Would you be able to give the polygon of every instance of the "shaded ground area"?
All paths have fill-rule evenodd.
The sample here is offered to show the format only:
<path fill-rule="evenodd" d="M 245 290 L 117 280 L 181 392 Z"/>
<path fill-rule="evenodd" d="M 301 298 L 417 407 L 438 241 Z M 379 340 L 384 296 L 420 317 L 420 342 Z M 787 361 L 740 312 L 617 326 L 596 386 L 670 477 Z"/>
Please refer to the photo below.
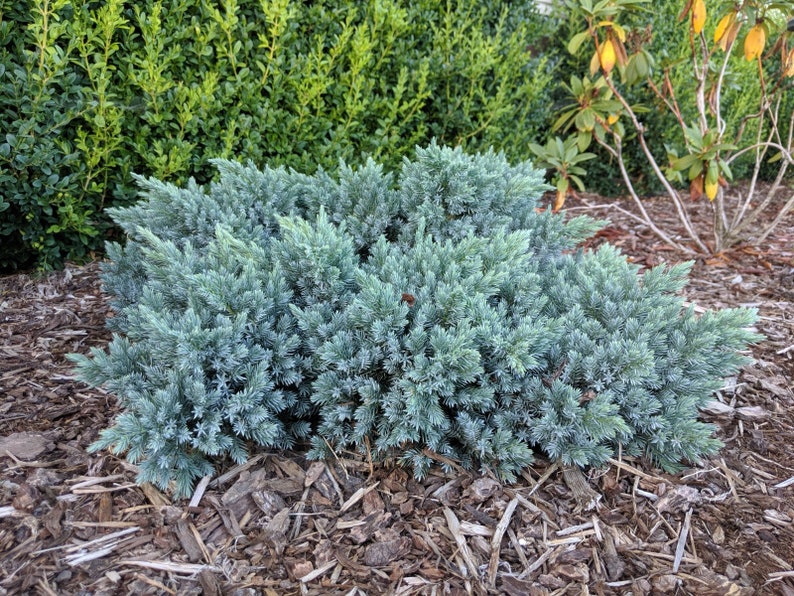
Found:
<path fill-rule="evenodd" d="M 199 486 L 192 500 L 175 502 L 151 486 L 136 487 L 134 467 L 106 453 L 88 454 L 86 448 L 119 412 L 114 398 L 74 381 L 65 354 L 107 344 L 104 320 L 109 311 L 100 290 L 96 263 L 36 279 L 22 274 L 0 280 L 0 594 L 313 594 L 511 594 L 794 594 L 794 391 L 794 222 L 791 218 L 762 248 L 738 250 L 696 263 L 685 297 L 699 308 L 751 305 L 760 309 L 759 329 L 768 339 L 751 350 L 756 362 L 727 384 L 704 417 L 716 424 L 725 449 L 676 476 L 661 473 L 646 462 L 625 458 L 580 477 L 540 458 L 515 486 L 503 486 L 487 475 L 434 473 L 421 483 L 389 464 L 373 465 L 351 454 L 331 462 L 306 462 L 300 454 L 259 453 L 243 467 L 220 466 L 220 475 Z M 642 266 L 684 260 L 629 219 L 597 197 L 584 197 L 568 207 L 614 220 L 590 245 L 609 240 Z M 647 203 L 662 219 L 669 209 L 657 200 Z"/>

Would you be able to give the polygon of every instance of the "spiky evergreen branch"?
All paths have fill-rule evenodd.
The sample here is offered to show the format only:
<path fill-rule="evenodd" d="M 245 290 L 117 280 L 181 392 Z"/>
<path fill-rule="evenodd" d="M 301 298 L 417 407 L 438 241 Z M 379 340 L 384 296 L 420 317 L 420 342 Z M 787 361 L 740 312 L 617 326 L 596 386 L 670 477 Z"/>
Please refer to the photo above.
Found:
<path fill-rule="evenodd" d="M 566 463 L 598 465 L 617 452 L 648 455 L 668 469 L 718 448 L 710 427 L 696 420 L 699 406 L 746 360 L 739 352 L 758 338 L 748 330 L 756 315 L 747 309 L 727 310 L 696 316 L 680 297 L 689 265 L 653 269 L 642 275 L 612 247 L 583 253 L 570 250 L 600 225 L 584 217 L 571 220 L 536 208 L 543 175 L 526 163 L 512 166 L 499 154 L 470 155 L 434 144 L 418 152 L 394 177 L 372 161 L 356 171 L 341 163 L 337 176 L 320 170 L 313 175 L 217 160 L 221 180 L 204 189 L 190 183 L 184 190 L 153 180 L 141 180 L 144 201 L 112 214 L 129 236 L 126 246 L 112 245 L 103 277 L 117 315 L 109 321 L 116 334 L 107 351 L 94 350 L 90 358 L 76 357 L 81 378 L 117 394 L 124 411 L 93 446 L 123 453 L 141 466 L 140 480 L 165 486 L 174 479 L 176 493 L 188 494 L 195 479 L 211 470 L 210 457 L 227 456 L 242 462 L 252 445 L 284 449 L 308 438 L 313 458 L 344 449 L 367 451 L 376 458 L 396 457 L 421 477 L 438 458 L 485 467 L 510 480 L 531 461 L 534 448 Z"/>

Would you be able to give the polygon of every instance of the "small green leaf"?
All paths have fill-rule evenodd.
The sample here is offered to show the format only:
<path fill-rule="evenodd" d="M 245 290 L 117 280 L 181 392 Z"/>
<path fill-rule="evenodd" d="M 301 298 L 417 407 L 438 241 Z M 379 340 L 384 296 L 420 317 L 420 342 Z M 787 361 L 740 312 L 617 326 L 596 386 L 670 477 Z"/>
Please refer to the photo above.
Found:
<path fill-rule="evenodd" d="M 703 169 L 703 162 L 698 159 L 695 163 L 693 163 L 689 170 L 688 177 L 690 181 L 691 181 L 698 177 L 702 173 Z"/>
<path fill-rule="evenodd" d="M 585 108 L 581 113 L 583 126 L 582 129 L 585 130 L 592 130 L 595 126 L 595 112 L 590 108 Z"/>
<path fill-rule="evenodd" d="M 717 184 L 719 177 L 719 168 L 717 160 L 710 160 L 705 180 L 707 184 Z"/>
<path fill-rule="evenodd" d="M 556 187 L 558 191 L 562 194 L 566 194 L 570 186 L 568 179 L 564 177 L 559 177 L 556 183 Z"/>
<path fill-rule="evenodd" d="M 699 155 L 689 154 L 677 159 L 672 162 L 672 167 L 677 171 L 682 171 L 692 167 L 694 163 L 700 160 Z"/>
<path fill-rule="evenodd" d="M 720 170 L 725 179 L 729 181 L 733 181 L 733 175 L 729 165 L 725 161 L 719 160 L 719 166 Z"/>
<path fill-rule="evenodd" d="M 768 161 L 768 163 L 775 163 L 781 160 L 783 155 L 782 152 L 779 151 L 771 157 Z M 0 151 L 2 149 L 1 145 L 0 147 Z"/>
<path fill-rule="evenodd" d="M 568 50 L 570 54 L 575 55 L 578 51 L 583 43 L 591 36 L 587 30 L 582 32 L 578 33 L 571 38 L 568 44 Z"/>
<path fill-rule="evenodd" d="M 577 136 L 577 147 L 579 151 L 583 151 L 588 148 L 592 140 L 592 131 L 586 131 L 580 132 Z"/>

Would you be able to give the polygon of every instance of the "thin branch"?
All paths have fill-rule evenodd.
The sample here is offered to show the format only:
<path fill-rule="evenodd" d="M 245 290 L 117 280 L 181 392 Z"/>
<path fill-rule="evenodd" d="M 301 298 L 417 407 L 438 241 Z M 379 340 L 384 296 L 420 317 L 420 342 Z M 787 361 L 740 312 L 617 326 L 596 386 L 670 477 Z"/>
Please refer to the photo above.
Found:
<path fill-rule="evenodd" d="M 696 253 L 692 249 L 677 242 L 655 225 L 652 219 L 646 210 L 641 199 L 637 194 L 634 188 L 622 157 L 622 144 L 619 136 L 613 132 L 613 136 L 616 144 L 616 149 L 610 146 L 596 136 L 596 141 L 610 152 L 616 159 L 618 164 L 626 187 L 632 199 L 642 215 L 642 218 L 636 217 L 645 223 L 652 231 L 655 234 L 667 244 L 683 252 L 690 254 Z"/>
<path fill-rule="evenodd" d="M 630 118 L 637 132 L 641 147 L 657 178 L 661 182 L 676 208 L 680 220 L 690 237 L 702 252 L 706 253 L 710 252 L 697 233 L 685 211 L 683 203 L 678 194 L 664 175 L 647 145 L 644 136 L 644 126 L 640 123 L 632 109 L 623 96 L 619 93 L 610 77 L 604 77 L 607 83 L 616 98 L 620 101 Z M 625 182 L 631 187 L 630 180 L 622 162 L 621 167 Z M 638 196 L 635 201 L 641 203 Z M 693 252 L 689 248 L 686 252 Z M 633 193 L 633 198 L 637 193 Z"/>
<path fill-rule="evenodd" d="M 757 245 L 764 241 L 767 237 L 784 219 L 787 214 L 794 209 L 794 193 L 792 195 L 773 221 L 770 225 L 765 228 L 760 236 L 755 241 Z"/>
<path fill-rule="evenodd" d="M 725 75 L 727 69 L 734 45 L 735 39 L 726 47 L 724 59 L 721 66 L 719 74 L 717 78 L 715 93 L 715 115 L 720 139 L 724 133 L 727 127 L 727 122 L 722 118 L 721 111 L 721 104 L 722 88 Z"/>
<path fill-rule="evenodd" d="M 769 142 L 772 136 L 772 132 L 765 143 L 761 141 L 764 121 L 762 117 L 759 123 L 755 146 L 756 146 L 756 154 L 755 163 L 748 190 L 744 201 L 736 212 L 732 222 L 731 229 L 738 233 L 739 229 L 747 225 L 746 223 L 742 224 L 755 192 L 760 172 L 762 161 L 762 146 Z"/>
<path fill-rule="evenodd" d="M 686 135 L 686 126 L 677 103 L 674 92 L 669 77 L 669 71 L 665 68 L 664 75 L 665 87 L 670 94 L 671 100 L 664 96 L 649 74 L 646 80 L 651 89 L 661 101 L 665 104 L 668 109 L 676 118 L 683 134 Z"/>
<path fill-rule="evenodd" d="M 726 164 L 730 165 L 737 157 L 749 151 L 757 149 L 759 145 L 764 145 L 770 148 L 778 149 L 782 154 L 782 158 L 789 163 L 794 164 L 794 154 L 781 144 L 773 142 L 767 142 L 761 141 L 761 142 L 750 145 L 737 152 L 732 154 L 730 157 L 724 160 Z"/>

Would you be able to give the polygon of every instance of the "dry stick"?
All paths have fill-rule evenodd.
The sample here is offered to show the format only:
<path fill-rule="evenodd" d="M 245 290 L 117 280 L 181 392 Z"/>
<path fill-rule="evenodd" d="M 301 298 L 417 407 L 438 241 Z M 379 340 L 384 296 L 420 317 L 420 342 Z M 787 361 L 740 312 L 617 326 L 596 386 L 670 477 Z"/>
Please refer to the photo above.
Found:
<path fill-rule="evenodd" d="M 527 499 L 535 493 L 552 474 L 556 471 L 559 466 L 559 462 L 554 462 L 539 479 L 535 482 L 527 473 L 524 477 L 533 482 L 534 482 L 534 486 L 530 491 L 524 498 Z"/>
<path fill-rule="evenodd" d="M 458 549 L 466 567 L 475 581 L 479 581 L 478 572 L 478 568 L 472 557 L 471 553 L 464 537 L 460 531 L 460 524 L 458 518 L 450 508 L 444 507 L 444 514 L 450 531 L 458 547 Z"/>
<path fill-rule="evenodd" d="M 773 486 L 773 488 L 779 489 L 781 488 L 785 488 L 794 484 L 794 475 L 786 480 L 779 483 Z"/>
<path fill-rule="evenodd" d="M 762 158 L 761 150 L 765 143 L 769 143 L 774 135 L 772 131 L 765 142 L 762 139 L 764 120 L 764 116 L 768 109 L 764 96 L 762 96 L 762 106 L 759 112 L 758 129 L 755 142 L 753 146 L 756 152 L 755 163 L 749 186 L 745 200 L 741 205 L 734 218 L 734 226 L 743 220 L 746 212 L 752 200 L 760 173 Z"/>
<path fill-rule="evenodd" d="M 524 552 L 524 549 L 516 534 L 512 529 L 508 527 L 507 532 L 511 543 L 524 568 L 525 569 L 529 567 L 529 562 Z"/>
<path fill-rule="evenodd" d="M 252 467 L 270 454 L 258 454 L 244 463 L 234 467 L 224 474 L 218 477 L 210 483 L 210 487 L 217 488 L 223 485 L 227 482 L 231 480 L 244 471 Z"/>
<path fill-rule="evenodd" d="M 686 513 L 683 525 L 679 535 L 672 569 L 673 573 L 677 573 L 682 560 L 690 527 L 693 509 L 691 507 Z"/>
<path fill-rule="evenodd" d="M 177 563 L 166 561 L 156 561 L 142 560 L 127 559 L 118 561 L 117 565 L 132 565 L 150 569 L 172 573 L 192 575 L 197 574 L 202 571 L 206 570 L 214 572 L 222 572 L 221 568 L 216 566 L 201 564 Z"/>
<path fill-rule="evenodd" d="M 488 569 L 488 582 L 491 587 L 495 587 L 496 575 L 500 558 L 501 548 L 501 541 L 510 523 L 513 514 L 518 504 L 518 498 L 513 498 L 509 503 L 500 521 L 496 527 L 491 542 L 491 554 Z"/>
<path fill-rule="evenodd" d="M 46 577 L 44 578 L 39 578 L 38 585 L 41 591 L 49 596 L 57 596 L 57 593 L 52 590 L 47 581 Z"/>
<path fill-rule="evenodd" d="M 622 461 L 619 461 L 613 458 L 609 458 L 607 461 L 611 464 L 632 474 L 640 477 L 646 480 L 660 481 L 661 478 L 654 476 L 649 475 L 641 470 Z"/>
<path fill-rule="evenodd" d="M 314 570 L 308 573 L 300 578 L 301 583 L 305 584 L 316 579 L 337 565 L 337 559 L 335 558 L 330 561 Z"/>
<path fill-rule="evenodd" d="M 518 580 L 522 580 L 529 576 L 538 569 L 550 558 L 556 553 L 564 549 L 564 546 L 559 546 L 556 548 L 550 548 L 542 554 L 528 567 L 518 576 Z"/>
<path fill-rule="evenodd" d="M 156 588 L 162 593 L 173 595 L 175 595 L 176 591 L 167 587 L 163 583 L 148 577 L 140 573 L 135 573 L 133 577 L 138 580 L 148 584 L 151 586 Z"/>
<path fill-rule="evenodd" d="M 212 475 L 205 475 L 202 479 L 198 484 L 195 489 L 194 493 L 188 506 L 190 508 L 198 507 L 201 500 L 212 478 Z"/>
<path fill-rule="evenodd" d="M 303 492 L 300 500 L 295 507 L 295 518 L 290 535 L 290 540 L 293 541 L 297 539 L 300 533 L 303 515 L 301 515 L 305 510 L 306 501 L 311 487 L 306 487 Z"/>
<path fill-rule="evenodd" d="M 374 485 L 367 487 L 363 487 L 358 489 L 340 508 L 339 513 L 341 514 L 345 512 L 353 506 L 359 501 L 367 494 L 372 491 L 376 489 L 380 482 L 376 482 Z"/>

